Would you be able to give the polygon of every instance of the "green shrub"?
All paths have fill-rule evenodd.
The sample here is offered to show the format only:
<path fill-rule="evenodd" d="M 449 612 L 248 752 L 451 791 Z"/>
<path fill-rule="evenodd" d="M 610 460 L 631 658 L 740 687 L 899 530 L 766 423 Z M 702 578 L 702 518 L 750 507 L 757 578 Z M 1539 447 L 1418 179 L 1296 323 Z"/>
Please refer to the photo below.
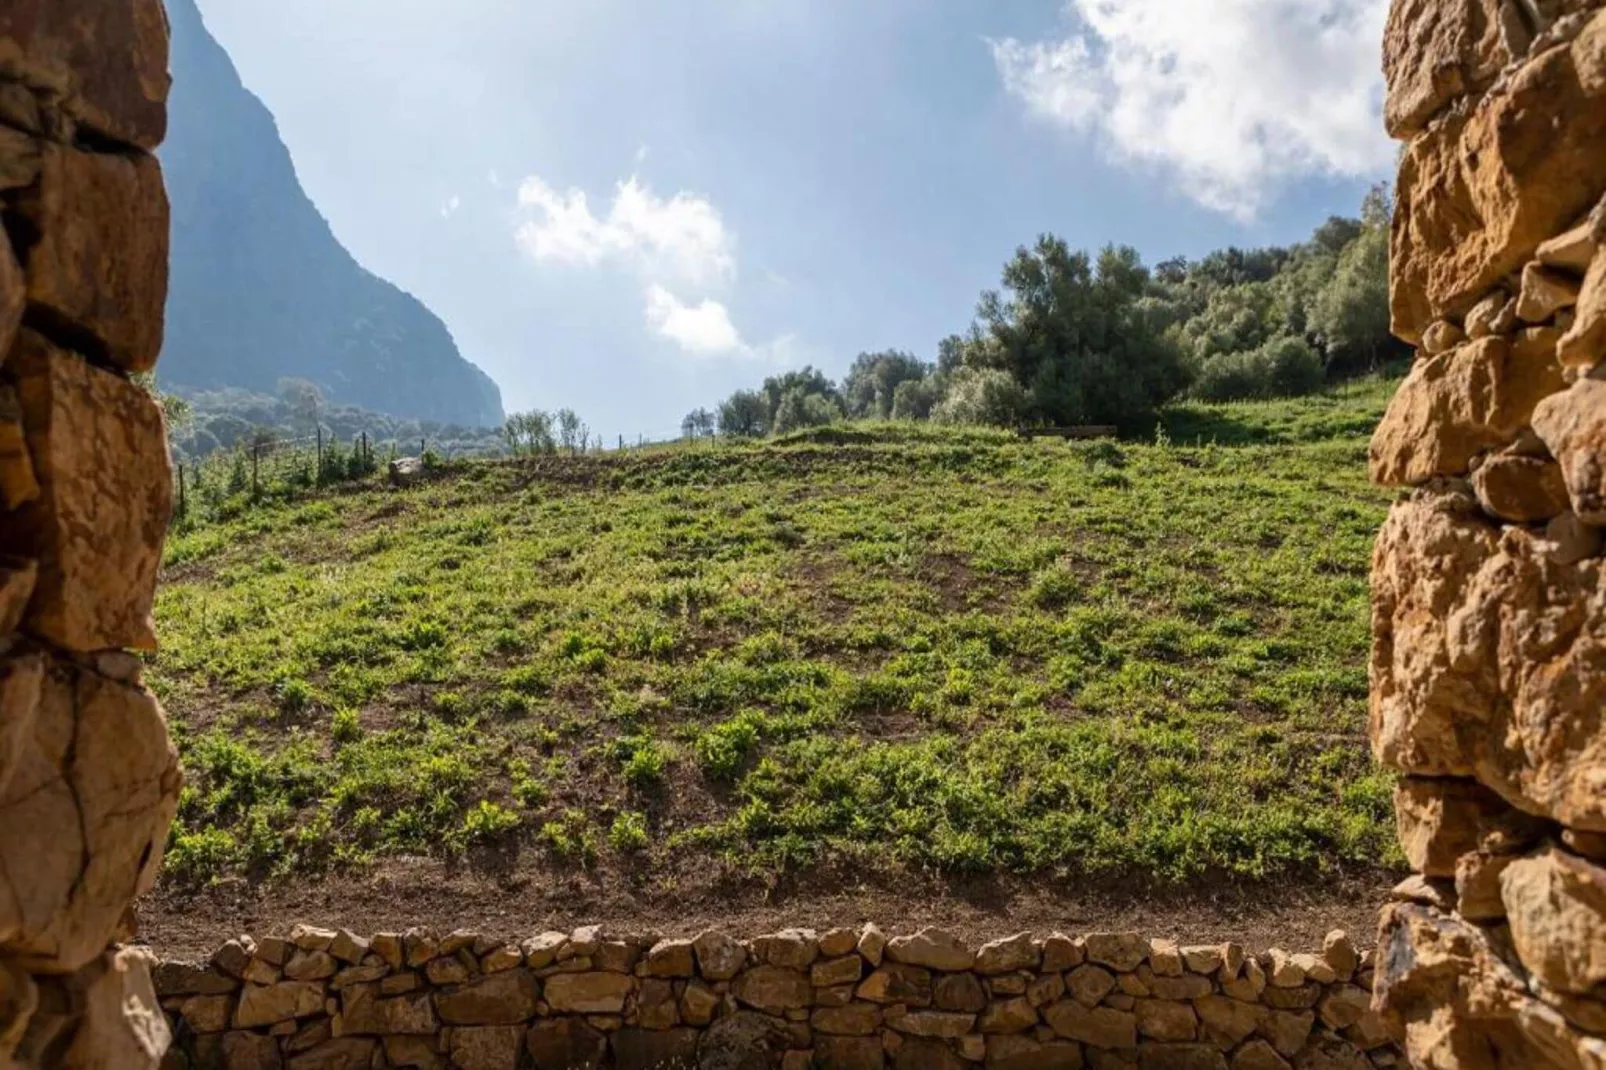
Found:
<path fill-rule="evenodd" d="M 646 820 L 643 814 L 633 811 L 625 811 L 617 815 L 609 830 L 609 842 L 617 850 L 623 852 L 631 852 L 643 850 L 648 846 L 649 838 Z"/>
<path fill-rule="evenodd" d="M 755 749 L 759 739 L 758 716 L 751 712 L 745 712 L 703 732 L 697 740 L 696 749 L 700 765 L 706 777 L 717 782 L 733 783 L 742 768 Z"/>
<path fill-rule="evenodd" d="M 482 800 L 465 815 L 461 829 L 461 841 L 470 844 L 480 844 L 495 841 L 520 826 L 521 819 L 517 813 L 488 800 Z"/>

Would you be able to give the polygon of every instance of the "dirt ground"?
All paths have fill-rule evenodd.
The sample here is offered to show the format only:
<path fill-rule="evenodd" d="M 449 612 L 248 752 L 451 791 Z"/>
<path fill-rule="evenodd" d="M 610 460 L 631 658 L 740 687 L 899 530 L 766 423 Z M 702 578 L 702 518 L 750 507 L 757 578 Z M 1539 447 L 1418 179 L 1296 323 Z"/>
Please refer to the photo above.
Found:
<path fill-rule="evenodd" d="M 1328 931 L 1345 928 L 1361 947 L 1372 945 L 1378 909 L 1401 874 L 1376 871 L 1338 877 L 1257 883 L 1226 877 L 1176 887 L 1126 880 L 1102 882 L 1045 878 L 946 878 L 914 874 L 863 877 L 814 872 L 775 885 L 731 874 L 686 874 L 642 889 L 609 874 L 528 871 L 498 874 L 485 867 L 448 867 L 435 860 L 396 860 L 359 875 L 256 885 L 231 880 L 197 892 L 160 888 L 139 906 L 140 938 L 165 956 L 203 957 L 231 935 L 280 933 L 296 922 L 345 927 L 362 934 L 426 925 L 442 932 L 462 928 L 510 938 L 598 923 L 625 932 L 688 936 L 713 926 L 749 936 L 793 925 L 825 929 L 873 921 L 890 933 L 938 924 L 976 942 L 1018 932 L 1133 930 L 1190 944 L 1233 940 L 1250 949 L 1316 950 Z"/>

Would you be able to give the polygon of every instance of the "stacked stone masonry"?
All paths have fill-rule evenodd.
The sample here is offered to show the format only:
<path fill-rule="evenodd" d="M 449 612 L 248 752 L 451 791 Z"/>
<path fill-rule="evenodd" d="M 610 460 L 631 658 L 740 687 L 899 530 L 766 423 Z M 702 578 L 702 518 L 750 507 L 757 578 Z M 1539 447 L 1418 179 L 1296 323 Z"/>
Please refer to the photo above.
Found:
<path fill-rule="evenodd" d="M 1376 434 L 1369 459 L 1375 481 L 1409 489 L 1384 525 L 1374 555 L 1370 733 L 1377 758 L 1403 774 L 1395 798 L 1401 844 L 1416 875 L 1400 886 L 1382 918 L 1375 1004 L 1417 1065 L 1446 1068 L 1606 1068 L 1606 463 L 1606 4 L 1599 0 L 1394 0 L 1385 45 L 1388 129 L 1403 142 L 1392 244 L 1391 302 L 1394 332 L 1420 348 L 1413 367 Z"/>
<path fill-rule="evenodd" d="M 1369 1002 L 1374 963 L 1341 932 L 1330 934 L 1321 953 L 1248 955 L 1235 944 L 1185 947 L 1128 933 L 1017 935 L 976 947 L 935 929 L 890 938 L 872 924 L 861 929 L 789 930 L 742 941 L 716 930 L 685 939 L 617 935 L 592 926 L 508 943 L 464 931 L 441 935 L 421 930 L 363 937 L 299 925 L 283 937 L 231 939 L 203 963 L 163 962 L 154 979 L 175 1045 L 163 1070 L 447 1070 L 546 1070 L 682 1068 L 701 1070 L 981 1070 L 1125 1070 L 1370 1070 L 1404 1063 Z"/>
<path fill-rule="evenodd" d="M 136 652 L 152 648 L 151 601 L 170 505 L 169 461 L 160 409 L 131 376 L 151 370 L 160 348 L 167 277 L 168 212 L 160 167 L 152 153 L 166 133 L 167 23 L 160 0 L 3 0 L 0 4 L 0 1067 L 155 1067 L 169 1040 L 142 951 L 114 946 L 130 935 L 130 904 L 155 878 L 181 778 L 161 709 L 142 685 Z"/>

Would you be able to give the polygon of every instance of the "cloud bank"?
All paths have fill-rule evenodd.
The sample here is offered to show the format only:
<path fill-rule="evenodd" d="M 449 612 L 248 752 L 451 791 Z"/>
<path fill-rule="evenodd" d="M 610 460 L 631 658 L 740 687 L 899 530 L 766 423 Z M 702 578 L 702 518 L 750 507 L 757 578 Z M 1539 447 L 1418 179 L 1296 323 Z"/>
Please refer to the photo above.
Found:
<path fill-rule="evenodd" d="M 1310 176 L 1364 177 L 1388 170 L 1394 154 L 1382 132 L 1379 46 L 1388 0 L 1067 0 L 1068 33 L 1054 40 L 1026 42 L 1012 38 L 989 42 L 1003 87 L 1035 116 L 1063 128 L 1091 135 L 1117 162 L 1154 167 L 1168 174 L 1184 194 L 1212 209 L 1249 219 L 1288 180 Z"/>

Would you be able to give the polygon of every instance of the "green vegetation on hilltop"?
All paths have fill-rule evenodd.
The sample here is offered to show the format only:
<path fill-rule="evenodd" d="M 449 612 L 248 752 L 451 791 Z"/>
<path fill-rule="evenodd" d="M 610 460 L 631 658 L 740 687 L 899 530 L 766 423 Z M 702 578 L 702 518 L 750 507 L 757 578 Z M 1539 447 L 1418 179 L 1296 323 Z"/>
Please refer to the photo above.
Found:
<path fill-rule="evenodd" d="M 1293 876 L 1393 861 L 1390 782 L 1365 753 L 1368 551 L 1387 499 L 1364 480 L 1365 431 L 1381 412 L 1388 384 L 1369 381 L 1307 402 L 1172 409 L 1156 442 L 1030 442 L 1002 432 L 900 423 L 835 425 L 756 444 L 453 464 L 408 491 L 361 483 L 189 523 L 169 540 L 157 615 L 162 647 L 148 674 L 167 705 L 188 773 L 167 866 L 174 880 L 313 871 L 403 853 L 456 854 L 478 845 L 531 854 L 544 865 L 609 866 L 648 878 L 691 860 L 773 872 L 850 859 L 877 871 L 1128 873 L 1178 880 L 1212 871 Z"/>

